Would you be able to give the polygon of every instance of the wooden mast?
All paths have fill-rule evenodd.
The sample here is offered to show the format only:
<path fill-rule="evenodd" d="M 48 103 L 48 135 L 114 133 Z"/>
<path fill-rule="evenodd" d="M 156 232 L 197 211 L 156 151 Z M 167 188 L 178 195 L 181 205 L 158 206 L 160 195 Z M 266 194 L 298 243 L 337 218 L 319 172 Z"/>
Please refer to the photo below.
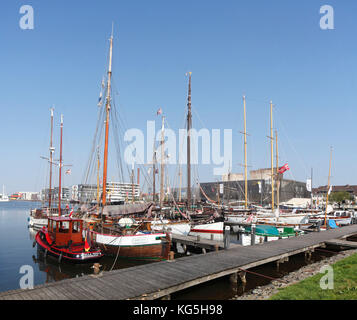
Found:
<path fill-rule="evenodd" d="M 60 152 L 59 171 L 59 182 L 58 201 L 58 215 L 61 216 L 61 201 L 62 187 L 61 183 L 62 173 L 62 165 L 63 167 L 62 160 L 62 145 L 63 127 L 63 115 L 61 115 L 61 123 L 60 130 L 61 128 L 60 143 Z"/>
<path fill-rule="evenodd" d="M 244 96 L 243 95 L 244 113 L 244 157 L 245 161 L 244 168 L 245 186 L 245 209 L 249 208 L 248 207 L 248 190 L 247 171 L 247 141 L 246 122 L 246 97 Z"/>
<path fill-rule="evenodd" d="M 278 149 L 278 137 L 277 130 L 275 130 L 276 146 L 276 172 L 277 190 L 277 194 L 276 201 L 278 210 L 279 210 L 280 198 L 279 192 L 280 190 L 280 186 L 279 171 L 279 167 L 278 160 L 279 162 Z"/>
<path fill-rule="evenodd" d="M 51 125 L 50 144 L 50 149 L 49 147 L 50 153 L 50 168 L 49 187 L 49 202 L 48 206 L 49 208 L 49 212 L 51 215 L 51 211 L 52 193 L 52 173 L 53 155 L 54 151 L 53 142 L 53 114 L 54 108 L 52 108 L 50 109 L 51 113 Z"/>
<path fill-rule="evenodd" d="M 271 203 L 272 211 L 274 211 L 274 159 L 273 161 L 274 156 L 274 152 L 273 147 L 274 143 L 273 128 L 273 104 L 271 100 L 270 105 L 270 131 L 271 149 L 271 182 L 272 194 Z"/>
<path fill-rule="evenodd" d="M 134 181 L 135 177 L 134 176 L 134 162 L 132 165 L 132 172 L 131 176 L 132 184 L 132 203 L 134 203 Z"/>
<path fill-rule="evenodd" d="M 165 118 L 166 117 L 162 116 L 162 121 L 161 140 L 161 155 L 160 180 L 160 207 L 161 209 L 163 205 L 164 195 L 164 137 L 165 139 L 164 132 L 164 124 Z"/>
<path fill-rule="evenodd" d="M 100 160 L 99 147 L 98 145 L 97 152 L 97 206 L 99 209 L 100 195 L 100 179 L 99 175 L 100 165 Z"/>
<path fill-rule="evenodd" d="M 191 208 L 191 159 L 190 155 L 191 149 L 191 133 L 192 121 L 191 100 L 191 78 L 192 72 L 188 72 L 189 79 L 188 92 L 188 104 L 187 125 L 187 206 L 189 211 Z"/>
<path fill-rule="evenodd" d="M 103 175 L 102 198 L 102 207 L 103 205 L 102 213 L 104 209 L 104 207 L 106 204 L 106 195 L 107 177 L 108 155 L 108 151 L 109 129 L 109 118 L 111 102 L 110 94 L 111 90 L 111 86 L 112 66 L 112 60 L 113 38 L 113 32 L 110 39 L 110 45 L 109 64 L 108 75 L 107 86 L 106 109 L 105 132 L 104 158 L 103 167 Z"/>
<path fill-rule="evenodd" d="M 330 182 L 331 170 L 332 154 L 332 148 L 331 146 L 330 152 L 330 156 L 329 169 L 328 184 L 327 189 L 326 202 L 325 217 L 324 222 L 324 226 L 326 229 L 327 218 L 327 214 L 328 200 L 329 196 Z"/>
<path fill-rule="evenodd" d="M 179 202 L 183 201 L 182 200 L 182 171 L 181 164 L 179 164 Z"/>
<path fill-rule="evenodd" d="M 156 151 L 154 151 L 153 158 L 153 201 L 155 204 L 156 198 L 156 193 L 155 195 L 156 191 L 155 188 L 156 172 Z"/>

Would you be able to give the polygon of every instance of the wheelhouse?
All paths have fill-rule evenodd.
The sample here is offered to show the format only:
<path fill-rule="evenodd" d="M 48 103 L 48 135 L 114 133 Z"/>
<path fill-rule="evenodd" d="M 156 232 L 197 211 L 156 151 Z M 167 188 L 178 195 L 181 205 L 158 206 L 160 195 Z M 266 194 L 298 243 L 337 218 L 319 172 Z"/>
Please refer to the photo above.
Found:
<path fill-rule="evenodd" d="M 82 231 L 83 233 L 83 221 L 80 219 L 75 219 L 68 217 L 63 217 L 50 217 L 48 220 L 48 232 L 50 236 L 56 244 L 56 246 L 65 246 L 71 244 L 75 245 L 83 242 Z"/>

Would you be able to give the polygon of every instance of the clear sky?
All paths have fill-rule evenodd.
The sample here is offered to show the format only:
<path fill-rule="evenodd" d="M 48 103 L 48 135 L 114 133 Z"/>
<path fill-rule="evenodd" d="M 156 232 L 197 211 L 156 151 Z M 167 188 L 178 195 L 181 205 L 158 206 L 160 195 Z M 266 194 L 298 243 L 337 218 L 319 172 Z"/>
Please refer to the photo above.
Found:
<path fill-rule="evenodd" d="M 4 184 L 8 193 L 19 191 L 39 191 L 47 182 L 47 163 L 39 157 L 48 154 L 50 106 L 55 106 L 55 145 L 58 158 L 59 114 L 64 113 L 64 161 L 73 165 L 71 176 L 65 176 L 64 185 L 82 183 L 97 119 L 97 103 L 101 80 L 107 69 L 108 41 L 114 21 L 113 86 L 119 111 L 128 128 L 138 128 L 146 132 L 146 120 L 155 120 L 160 128 L 160 119 L 155 114 L 160 105 L 163 109 L 170 127 L 176 130 L 183 127 L 187 97 L 187 71 L 192 71 L 192 88 L 193 126 L 197 128 L 220 129 L 233 129 L 233 172 L 242 172 L 243 154 L 242 135 L 238 132 L 243 129 L 242 94 L 247 95 L 248 164 L 254 169 L 270 166 L 269 127 L 269 100 L 274 102 L 274 126 L 279 135 L 279 151 L 282 163 L 288 163 L 291 169 L 285 177 L 303 181 L 310 176 L 310 169 L 314 170 L 314 186 L 327 184 L 330 147 L 333 145 L 332 184 L 357 184 L 356 122 L 357 118 L 356 79 L 357 73 L 357 42 L 355 38 L 357 27 L 357 2 L 353 0 L 312 0 L 288 1 L 234 0 L 230 1 L 192 0 L 171 1 L 165 0 L 96 1 L 32 0 L 25 1 L 3 0 L 0 5 L 0 85 L 1 89 L 0 144 L 0 185 Z M 20 7 L 26 3 L 34 8 L 34 30 L 22 30 L 19 25 Z M 334 30 L 321 30 L 320 25 L 320 7 L 327 4 L 334 8 Z M 199 177 L 202 182 L 217 180 L 210 165 L 202 165 L 199 169 Z"/>

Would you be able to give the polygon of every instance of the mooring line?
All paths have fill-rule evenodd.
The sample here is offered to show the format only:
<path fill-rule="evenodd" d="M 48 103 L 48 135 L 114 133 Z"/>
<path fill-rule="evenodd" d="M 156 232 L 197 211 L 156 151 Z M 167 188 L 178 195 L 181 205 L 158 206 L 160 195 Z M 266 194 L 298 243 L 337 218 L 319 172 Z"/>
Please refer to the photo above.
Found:
<path fill-rule="evenodd" d="M 277 278 L 275 278 L 265 275 L 257 273 L 252 271 L 246 270 L 239 268 L 239 270 L 253 274 L 263 277 L 264 277 L 270 280 L 275 281 L 279 281 L 286 284 L 290 283 L 288 281 Z"/>

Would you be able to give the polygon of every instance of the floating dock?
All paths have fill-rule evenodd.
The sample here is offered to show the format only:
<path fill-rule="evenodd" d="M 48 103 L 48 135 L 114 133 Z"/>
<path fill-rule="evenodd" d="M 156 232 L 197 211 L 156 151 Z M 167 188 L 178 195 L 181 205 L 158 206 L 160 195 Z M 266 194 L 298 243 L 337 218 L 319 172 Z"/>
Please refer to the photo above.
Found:
<path fill-rule="evenodd" d="M 263 243 L 259 245 L 247 246 L 236 246 L 228 249 L 211 252 L 206 254 L 189 256 L 170 261 L 164 261 L 102 273 L 98 275 L 88 275 L 78 278 L 74 278 L 38 286 L 30 290 L 17 290 L 0 293 L 0 300 L 127 300 L 134 300 L 169 299 L 171 294 L 190 287 L 201 284 L 214 279 L 230 275 L 234 276 L 245 270 L 274 261 L 281 262 L 285 261 L 291 256 L 304 252 L 308 254 L 313 252 L 315 248 L 324 247 L 329 243 L 336 245 L 346 246 L 348 241 L 342 240 L 336 241 L 357 234 L 357 225 L 351 225 L 345 227 L 307 234 L 296 237 Z"/>

